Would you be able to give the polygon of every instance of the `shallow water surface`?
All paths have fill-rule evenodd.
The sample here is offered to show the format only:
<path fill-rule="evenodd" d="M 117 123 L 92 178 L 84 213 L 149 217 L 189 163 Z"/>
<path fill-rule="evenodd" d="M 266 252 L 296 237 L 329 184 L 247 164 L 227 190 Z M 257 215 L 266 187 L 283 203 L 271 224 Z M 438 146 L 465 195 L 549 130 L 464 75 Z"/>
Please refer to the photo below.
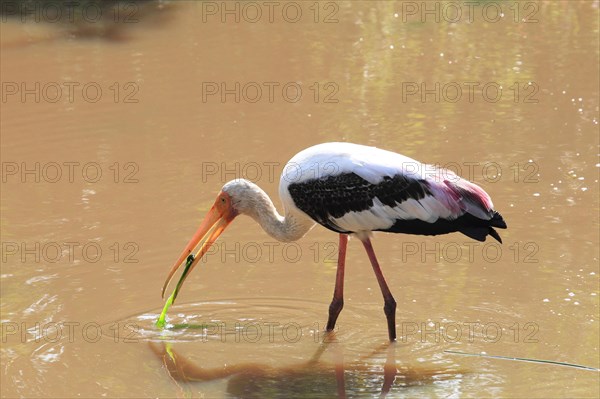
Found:
<path fill-rule="evenodd" d="M 299 2 L 303 18 L 295 24 L 274 13 L 274 21 L 249 22 L 213 13 L 212 2 L 152 2 L 139 12 L 137 23 L 102 22 L 98 25 L 21 22 L 13 17 L 2 21 L 0 42 L 3 95 L 0 121 L 2 149 L 1 232 L 2 397 L 288 397 L 377 396 L 382 392 L 392 397 L 599 397 L 598 372 L 556 365 L 457 355 L 446 351 L 548 360 L 599 368 L 598 97 L 598 1 L 513 2 L 497 23 L 480 16 L 451 23 L 424 18 L 401 2 Z M 348 248 L 344 307 L 333 335 L 323 334 L 335 279 L 338 237 L 318 226 L 296 243 L 277 243 L 248 218 L 237 218 L 185 282 L 163 332 L 154 325 L 165 301 L 159 295 L 165 276 L 225 181 L 245 176 L 263 187 L 277 203 L 278 178 L 287 160 L 303 148 L 325 141 L 350 141 L 389 149 L 428 163 L 443 165 L 484 187 L 510 228 L 500 231 L 504 244 L 475 242 L 459 234 L 436 237 L 374 234 L 373 245 L 397 303 L 398 342 L 389 347 L 380 291 L 360 241 L 351 238 Z M 481 2 L 477 9 L 497 7 L 509 7 L 509 2 Z"/>

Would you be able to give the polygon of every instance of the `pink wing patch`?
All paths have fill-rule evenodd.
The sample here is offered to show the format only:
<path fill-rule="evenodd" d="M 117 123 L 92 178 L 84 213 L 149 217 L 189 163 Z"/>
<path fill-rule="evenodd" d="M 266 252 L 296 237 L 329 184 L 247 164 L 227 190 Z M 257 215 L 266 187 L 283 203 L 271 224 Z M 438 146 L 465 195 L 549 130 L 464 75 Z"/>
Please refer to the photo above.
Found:
<path fill-rule="evenodd" d="M 456 218 L 467 212 L 483 220 L 488 220 L 492 218 L 491 211 L 493 208 L 493 204 L 489 195 L 481 188 L 477 185 L 461 178 L 451 171 L 446 169 L 438 168 L 433 174 L 429 174 L 426 179 L 435 198 L 449 210 L 454 218 Z"/>

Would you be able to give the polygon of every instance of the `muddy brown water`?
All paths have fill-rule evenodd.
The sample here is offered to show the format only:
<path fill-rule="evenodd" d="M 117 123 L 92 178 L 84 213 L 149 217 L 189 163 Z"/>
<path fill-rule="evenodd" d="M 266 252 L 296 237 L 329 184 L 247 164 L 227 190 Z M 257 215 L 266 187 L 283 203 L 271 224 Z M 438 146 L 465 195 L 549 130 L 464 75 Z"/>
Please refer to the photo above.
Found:
<path fill-rule="evenodd" d="M 228 3 L 230 15 L 219 2 L 166 2 L 138 13 L 135 7 L 129 24 L 112 16 L 93 22 L 23 23 L 12 17 L 2 21 L 1 199 L 2 269 L 1 273 L 2 397 L 201 397 L 332 396 L 339 394 L 340 371 L 346 396 L 377 396 L 385 384 L 386 366 L 399 369 L 388 397 L 598 397 L 598 373 L 569 367 L 457 355 L 445 351 L 540 359 L 599 367 L 598 140 L 598 1 L 479 3 L 472 9 L 432 1 L 429 15 L 420 2 L 280 2 L 271 12 L 263 3 Z M 378 146 L 450 168 L 484 187 L 510 227 L 501 233 L 504 243 L 476 243 L 459 234 L 437 237 L 374 234 L 374 247 L 397 302 L 398 339 L 394 362 L 389 364 L 389 350 L 378 350 L 388 339 L 381 296 L 366 255 L 356 239 L 349 242 L 344 308 L 338 321 L 334 349 L 326 347 L 317 363 L 308 363 L 323 344 L 325 322 L 334 284 L 337 236 L 318 226 L 295 244 L 277 244 L 247 217 L 237 219 L 188 279 L 168 317 L 174 328 L 161 332 L 153 325 L 164 303 L 159 293 L 166 274 L 225 181 L 240 176 L 256 181 L 277 201 L 277 180 L 287 160 L 302 148 L 324 141 L 349 141 Z M 224 367 L 240 371 L 229 375 L 210 374 Z M 197 378 L 180 378 L 187 366 Z"/>

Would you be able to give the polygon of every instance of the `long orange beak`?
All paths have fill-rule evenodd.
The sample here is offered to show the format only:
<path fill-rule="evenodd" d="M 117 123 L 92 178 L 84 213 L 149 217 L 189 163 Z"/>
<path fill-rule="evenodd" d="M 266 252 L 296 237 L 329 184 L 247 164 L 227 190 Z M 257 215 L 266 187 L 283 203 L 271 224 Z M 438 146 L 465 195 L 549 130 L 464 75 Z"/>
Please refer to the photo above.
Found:
<path fill-rule="evenodd" d="M 174 303 L 180 288 L 187 277 L 199 261 L 231 222 L 237 215 L 231 204 L 231 199 L 228 194 L 221 192 L 194 235 L 170 270 L 162 289 L 162 295 L 163 299 L 167 287 L 172 279 L 175 273 L 183 263 L 204 238 L 208 235 L 208 238 L 204 241 L 190 266 L 186 268 L 178 283 L 173 298 Z"/>

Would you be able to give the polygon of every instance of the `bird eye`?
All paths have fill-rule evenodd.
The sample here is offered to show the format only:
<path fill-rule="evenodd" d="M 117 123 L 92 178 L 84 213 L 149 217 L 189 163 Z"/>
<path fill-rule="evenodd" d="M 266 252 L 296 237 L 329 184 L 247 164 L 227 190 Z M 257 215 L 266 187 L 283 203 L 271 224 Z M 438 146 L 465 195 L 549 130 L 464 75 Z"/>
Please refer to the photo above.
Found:
<path fill-rule="evenodd" d="M 221 197 L 221 201 L 222 203 L 226 203 L 226 199 L 223 197 Z"/>

